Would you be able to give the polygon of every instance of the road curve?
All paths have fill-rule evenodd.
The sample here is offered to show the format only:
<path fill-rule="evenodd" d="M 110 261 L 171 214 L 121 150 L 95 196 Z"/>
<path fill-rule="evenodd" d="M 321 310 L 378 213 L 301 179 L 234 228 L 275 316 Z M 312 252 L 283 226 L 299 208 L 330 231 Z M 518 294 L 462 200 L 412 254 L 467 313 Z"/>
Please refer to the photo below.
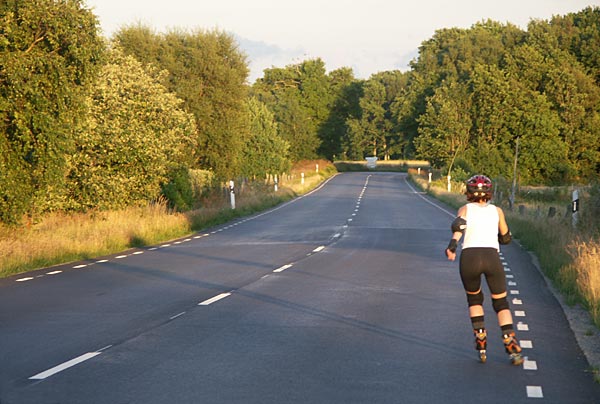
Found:
<path fill-rule="evenodd" d="M 0 404 L 101 403 L 438 403 L 492 402 L 599 403 L 600 391 L 560 307 L 526 252 L 515 244 L 502 247 L 502 257 L 509 284 L 511 306 L 527 358 L 523 367 L 509 365 L 487 295 L 485 304 L 489 334 L 488 363 L 480 364 L 476 359 L 464 295 L 458 274 L 458 263 L 448 262 L 443 255 L 454 211 L 416 191 L 401 173 L 346 173 L 335 176 L 316 191 L 271 210 L 163 245 L 127 251 L 121 254 L 41 270 L 0 280 Z"/>

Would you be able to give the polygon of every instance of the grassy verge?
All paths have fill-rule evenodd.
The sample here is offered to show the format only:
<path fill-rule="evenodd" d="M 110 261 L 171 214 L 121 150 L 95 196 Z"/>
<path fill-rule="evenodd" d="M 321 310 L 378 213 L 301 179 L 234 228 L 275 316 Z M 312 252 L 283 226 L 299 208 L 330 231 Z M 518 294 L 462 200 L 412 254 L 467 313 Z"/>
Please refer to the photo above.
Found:
<path fill-rule="evenodd" d="M 295 166 L 289 176 L 280 179 L 278 192 L 274 192 L 274 183 L 263 183 L 247 184 L 239 190 L 236 196 L 236 210 L 231 209 L 229 195 L 221 191 L 216 191 L 205 196 L 201 202 L 202 208 L 193 211 L 181 213 L 170 210 L 165 201 L 159 201 L 144 207 L 134 207 L 118 211 L 93 212 L 76 214 L 55 213 L 46 216 L 38 223 L 25 227 L 0 227 L 0 273 L 0 278 L 52 265 L 87 259 L 123 251 L 130 248 L 151 245 L 185 236 L 202 229 L 224 223 L 237 217 L 244 216 L 267 209 L 313 189 L 325 179 L 336 173 L 335 166 L 325 161 L 301 163 Z M 319 164 L 319 170 L 317 174 L 315 164 Z"/>
<path fill-rule="evenodd" d="M 503 206 L 511 231 L 523 246 L 536 255 L 545 274 L 565 298 L 566 302 L 571 305 L 579 304 L 589 312 L 596 327 L 600 329 L 600 226 L 597 213 L 593 209 L 600 209 L 600 198 L 593 192 L 586 193 L 581 204 L 589 207 L 586 214 L 582 216 L 577 226 L 573 226 L 570 214 L 564 213 L 565 209 L 553 209 L 559 213 L 550 215 L 545 213 L 552 207 L 565 205 L 564 197 L 558 197 L 556 190 L 549 190 L 548 194 L 554 195 L 555 202 L 536 196 L 535 200 L 527 200 L 527 195 L 523 195 L 518 207 L 512 212 L 507 206 Z M 464 194 L 447 192 L 443 182 L 429 184 L 425 178 L 409 171 L 412 182 L 433 196 L 451 206 L 457 208 L 466 202 Z"/>

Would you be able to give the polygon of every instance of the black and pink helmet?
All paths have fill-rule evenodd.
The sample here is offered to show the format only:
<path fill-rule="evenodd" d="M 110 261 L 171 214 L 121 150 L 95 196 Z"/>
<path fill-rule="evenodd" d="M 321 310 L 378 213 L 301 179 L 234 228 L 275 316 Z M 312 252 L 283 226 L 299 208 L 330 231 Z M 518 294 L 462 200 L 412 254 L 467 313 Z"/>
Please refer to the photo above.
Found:
<path fill-rule="evenodd" d="M 466 183 L 467 191 L 466 193 L 468 201 L 475 202 L 482 200 L 488 201 L 492 199 L 492 191 L 493 187 L 492 182 L 487 176 L 483 175 L 475 175 L 468 179 Z"/>

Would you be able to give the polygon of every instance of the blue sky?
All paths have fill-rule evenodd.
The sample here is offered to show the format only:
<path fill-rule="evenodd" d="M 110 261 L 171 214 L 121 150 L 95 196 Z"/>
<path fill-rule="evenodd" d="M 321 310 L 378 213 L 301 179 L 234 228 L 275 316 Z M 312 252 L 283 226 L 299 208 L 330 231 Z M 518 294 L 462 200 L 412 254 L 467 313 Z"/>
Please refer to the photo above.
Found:
<path fill-rule="evenodd" d="M 410 61 L 416 57 L 420 43 L 432 37 L 437 29 L 456 27 L 467 28 L 480 21 L 488 19 L 504 23 L 509 22 L 525 29 L 531 19 L 549 19 L 553 16 L 579 11 L 588 6 L 600 6 L 600 0 L 453 0 L 419 0 L 407 2 L 399 0 L 305 0 L 301 1 L 275 0 L 172 0 L 166 1 L 143 0 L 86 0 L 86 4 L 99 18 L 105 36 L 109 37 L 121 26 L 140 22 L 162 32 L 172 28 L 197 29 L 219 29 L 235 35 L 242 50 L 248 55 L 251 82 L 262 75 L 262 70 L 273 66 L 282 67 L 307 59 L 319 57 L 324 60 L 328 71 L 341 67 L 352 67 L 357 78 L 368 78 L 372 73 L 397 69 L 406 71 Z"/>

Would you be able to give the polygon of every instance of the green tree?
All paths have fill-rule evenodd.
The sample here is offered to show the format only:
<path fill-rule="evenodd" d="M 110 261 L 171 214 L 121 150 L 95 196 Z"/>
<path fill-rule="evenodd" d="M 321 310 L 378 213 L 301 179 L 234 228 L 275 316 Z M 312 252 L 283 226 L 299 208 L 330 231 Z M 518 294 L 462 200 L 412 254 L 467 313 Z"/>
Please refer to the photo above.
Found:
<path fill-rule="evenodd" d="M 278 133 L 274 115 L 264 104 L 254 97 L 250 97 L 247 103 L 249 123 L 248 126 L 250 131 L 244 149 L 244 156 L 242 168 L 242 175 L 253 178 L 264 178 L 268 175 L 277 175 L 289 171 L 291 164 L 289 157 L 289 146 L 288 142 L 282 139 Z"/>
<path fill-rule="evenodd" d="M 349 130 L 350 147 L 354 150 L 353 155 L 360 156 L 361 159 L 367 156 L 383 156 L 386 151 L 386 135 L 390 128 L 385 118 L 385 110 L 384 105 L 386 101 L 385 86 L 376 80 L 368 80 L 365 84 L 363 88 L 364 93 L 359 102 L 361 113 L 360 117 L 354 118 L 349 118 L 347 123 Z"/>
<path fill-rule="evenodd" d="M 187 169 L 192 162 L 190 156 L 195 147 L 195 136 L 196 130 L 193 116 L 182 110 L 182 102 L 161 84 L 166 73 L 143 65 L 131 56 L 124 56 L 119 48 L 110 51 L 109 59 L 102 69 L 87 103 L 89 110 L 89 126 L 79 134 L 77 152 L 72 156 L 70 179 L 74 202 L 78 208 L 120 208 L 125 206 L 146 203 L 157 198 L 161 192 L 161 186 L 168 183 L 171 176 L 178 176 L 182 168 Z"/>
<path fill-rule="evenodd" d="M 253 86 L 252 93 L 272 110 L 278 123 L 281 136 L 290 144 L 290 156 L 293 161 L 316 158 L 321 147 L 321 140 L 319 136 L 319 130 L 328 118 L 335 98 L 334 94 L 330 88 L 330 81 L 326 74 L 324 62 L 320 59 L 315 59 L 282 68 L 273 68 L 264 70 L 264 77 L 256 81 Z"/>
<path fill-rule="evenodd" d="M 121 45 L 126 53 L 133 55 L 143 63 L 155 65 L 161 69 L 165 69 L 170 73 L 164 82 L 167 87 L 185 102 L 185 108 L 195 116 L 198 133 L 197 149 L 195 155 L 198 167 L 212 169 L 218 179 L 223 180 L 234 177 L 239 171 L 242 163 L 242 151 L 246 141 L 242 134 L 247 133 L 245 103 L 247 96 L 247 87 L 246 83 L 248 72 L 246 58 L 231 35 L 217 30 L 209 31 L 197 30 L 189 32 L 174 29 L 164 34 L 158 34 L 142 26 L 132 26 L 121 29 L 115 36 L 114 40 Z"/>
<path fill-rule="evenodd" d="M 347 121 L 351 116 L 358 116 L 360 111 L 359 100 L 362 93 L 362 87 L 361 82 L 355 79 L 351 68 L 344 67 L 333 71 L 328 74 L 330 89 L 333 101 L 330 106 L 327 119 L 323 122 L 319 128 L 319 136 L 320 142 L 319 155 L 323 156 L 331 160 L 342 158 L 344 154 L 342 143 L 345 136 L 348 130 Z"/>
<path fill-rule="evenodd" d="M 429 97 L 425 113 L 419 119 L 419 135 L 415 140 L 417 155 L 428 160 L 435 166 L 447 168 L 448 175 L 452 175 L 452 168 L 457 158 L 463 157 L 470 144 L 472 127 L 471 116 L 472 109 L 471 102 L 471 95 L 466 86 L 454 81 L 450 81 L 437 88 L 433 96 Z"/>
<path fill-rule="evenodd" d="M 84 99 L 97 70 L 97 65 L 104 49 L 104 43 L 98 33 L 98 21 L 91 11 L 85 8 L 80 0 L 6 0 L 0 3 L 0 220 L 7 222 L 18 222 L 26 212 L 31 215 L 47 210 L 60 208 L 65 202 L 65 180 L 67 167 L 67 158 L 74 150 L 75 146 L 73 134 L 85 118 Z"/>

